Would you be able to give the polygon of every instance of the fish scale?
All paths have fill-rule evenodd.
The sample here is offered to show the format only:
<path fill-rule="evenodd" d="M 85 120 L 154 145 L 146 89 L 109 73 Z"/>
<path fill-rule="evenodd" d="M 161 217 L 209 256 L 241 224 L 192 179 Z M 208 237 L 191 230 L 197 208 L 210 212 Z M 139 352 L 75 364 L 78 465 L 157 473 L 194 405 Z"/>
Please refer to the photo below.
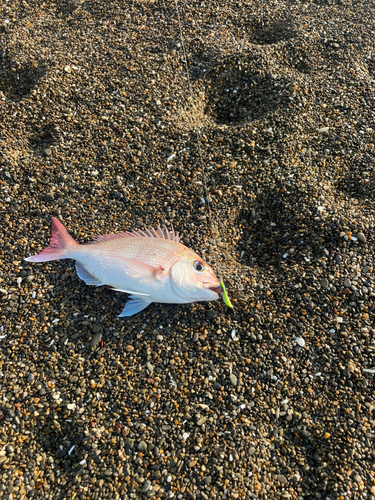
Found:
<path fill-rule="evenodd" d="M 98 243 L 96 246 L 100 252 L 113 256 L 115 258 L 122 255 L 126 251 L 127 256 L 130 258 L 140 259 L 152 266 L 162 265 L 167 265 L 171 258 L 171 246 L 171 242 L 167 240 L 158 242 L 158 240 L 154 242 L 151 238 L 146 242 L 141 241 L 130 238 L 125 238 L 106 242 L 108 243 Z M 173 242 L 172 246 L 177 244 Z"/>

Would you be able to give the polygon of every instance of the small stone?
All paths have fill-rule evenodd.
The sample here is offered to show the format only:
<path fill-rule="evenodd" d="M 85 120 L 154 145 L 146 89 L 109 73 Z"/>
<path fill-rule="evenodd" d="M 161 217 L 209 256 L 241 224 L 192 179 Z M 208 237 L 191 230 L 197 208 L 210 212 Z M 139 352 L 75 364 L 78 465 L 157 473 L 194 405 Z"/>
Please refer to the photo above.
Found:
<path fill-rule="evenodd" d="M 47 193 L 45 196 L 46 201 L 52 201 L 54 200 L 54 196 L 53 193 Z"/>
<path fill-rule="evenodd" d="M 336 263 L 341 263 L 342 259 L 341 255 L 337 254 L 336 254 L 334 259 Z"/>
<path fill-rule="evenodd" d="M 298 337 L 295 339 L 297 344 L 301 347 L 304 347 L 305 345 L 305 341 L 302 337 Z"/>
<path fill-rule="evenodd" d="M 313 455 L 313 459 L 317 462 L 321 462 L 321 457 L 318 452 L 315 452 Z"/>
<path fill-rule="evenodd" d="M 127 345 L 125 348 L 126 351 L 129 352 L 130 352 L 134 351 L 134 347 L 131 345 Z"/>
<path fill-rule="evenodd" d="M 354 481 L 358 484 L 361 484 L 363 481 L 360 475 L 358 474 L 357 473 L 354 477 Z"/>
<path fill-rule="evenodd" d="M 197 342 L 199 339 L 199 337 L 198 332 L 194 332 L 193 337 L 193 342 Z"/>
<path fill-rule="evenodd" d="M 362 243 L 366 243 L 367 239 L 365 235 L 363 233 L 359 232 L 358 234 L 357 232 L 357 237 L 360 242 Z"/>
<path fill-rule="evenodd" d="M 328 280 L 324 278 L 321 281 L 321 285 L 323 289 L 324 289 L 328 288 L 329 284 Z"/>
<path fill-rule="evenodd" d="M 101 332 L 97 332 L 92 338 L 90 343 L 90 347 L 93 348 L 96 346 L 101 339 L 102 338 L 102 334 Z"/>
<path fill-rule="evenodd" d="M 310 432 L 306 430 L 302 430 L 301 435 L 303 436 L 301 437 L 308 438 L 312 435 L 311 434 Z"/>
<path fill-rule="evenodd" d="M 248 455 L 251 456 L 255 454 L 256 450 L 256 448 L 254 447 L 250 447 L 248 451 Z"/>
<path fill-rule="evenodd" d="M 208 311 L 206 314 L 207 318 L 212 319 L 216 318 L 217 316 L 217 312 L 215 311 Z"/>
<path fill-rule="evenodd" d="M 345 278 L 344 285 L 345 287 L 349 288 L 351 285 L 351 281 L 348 277 L 346 280 Z"/>
<path fill-rule="evenodd" d="M 288 480 L 286 478 L 283 474 L 278 474 L 277 477 L 278 480 L 281 484 L 286 485 L 288 484 Z"/>
<path fill-rule="evenodd" d="M 213 389 L 217 390 L 221 390 L 221 385 L 218 383 L 214 383 L 213 385 Z"/>
<path fill-rule="evenodd" d="M 293 482 L 297 482 L 301 480 L 301 476 L 298 474 L 294 474 L 294 475 L 290 477 L 290 480 Z"/>
<path fill-rule="evenodd" d="M 150 481 L 148 480 L 146 480 L 143 484 L 142 488 L 142 492 L 145 493 L 150 490 L 150 489 L 152 485 Z"/>
<path fill-rule="evenodd" d="M 237 377 L 233 374 L 230 374 L 229 379 L 231 383 L 234 387 L 236 387 L 238 383 Z"/>
<path fill-rule="evenodd" d="M 138 446 L 138 450 L 142 452 L 143 452 L 147 450 L 147 443 L 143 440 L 139 442 Z"/>
<path fill-rule="evenodd" d="M 31 373 L 30 372 L 27 378 L 28 381 L 33 381 L 35 377 L 33 377 L 35 376 Z"/>
<path fill-rule="evenodd" d="M 44 151 L 45 156 L 49 156 L 53 153 L 52 152 L 50 148 L 46 148 Z"/>
<path fill-rule="evenodd" d="M 194 467 L 197 463 L 197 460 L 192 460 L 192 461 L 188 463 L 190 464 L 188 464 L 190 468 Z"/>
<path fill-rule="evenodd" d="M 152 374 L 154 370 L 154 369 L 153 365 L 149 362 L 147 362 L 146 366 L 148 371 L 149 371 L 150 374 Z"/>
<path fill-rule="evenodd" d="M 122 197 L 121 193 L 120 193 L 117 191 L 113 191 L 112 194 L 113 198 L 116 199 L 120 199 Z"/>

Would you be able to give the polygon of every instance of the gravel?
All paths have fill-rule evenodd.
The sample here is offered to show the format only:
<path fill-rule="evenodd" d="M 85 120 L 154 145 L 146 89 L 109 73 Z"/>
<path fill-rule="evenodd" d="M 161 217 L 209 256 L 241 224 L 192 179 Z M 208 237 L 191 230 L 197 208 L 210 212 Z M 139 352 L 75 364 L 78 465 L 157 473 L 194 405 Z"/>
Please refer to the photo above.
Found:
<path fill-rule="evenodd" d="M 111 9 L 105 1 L 14 2 L 0 6 L 1 65 L 0 78 L 0 227 L 0 498 L 71 498 L 96 500 L 104 498 L 204 498 L 323 499 L 374 498 L 374 288 L 374 145 L 375 79 L 374 4 L 339 1 L 243 3 L 233 1 L 179 4 L 194 97 L 190 99 L 174 2 L 111 2 Z M 96 235 L 172 223 L 187 244 L 209 261 L 224 281 L 235 310 L 229 310 L 222 302 L 181 305 L 155 304 L 126 321 L 117 319 L 127 296 L 103 287 L 88 287 L 78 279 L 72 261 L 31 264 L 22 260 L 48 244 L 51 214 L 59 217 L 76 240 L 85 243 Z M 207 172 L 205 193 L 196 128 L 200 131 L 201 156 Z M 212 211 L 212 231 L 207 201 Z"/>

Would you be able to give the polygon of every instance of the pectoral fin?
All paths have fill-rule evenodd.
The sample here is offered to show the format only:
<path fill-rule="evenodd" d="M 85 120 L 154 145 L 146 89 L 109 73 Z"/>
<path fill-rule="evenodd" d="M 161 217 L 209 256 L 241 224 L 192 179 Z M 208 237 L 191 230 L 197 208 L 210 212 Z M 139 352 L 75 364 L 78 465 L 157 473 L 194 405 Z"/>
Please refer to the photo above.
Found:
<path fill-rule="evenodd" d="M 147 307 L 151 302 L 152 301 L 148 301 L 141 297 L 132 295 L 130 295 L 123 310 L 120 314 L 119 317 L 128 317 L 133 315 L 141 311 Z"/>
<path fill-rule="evenodd" d="M 142 274 L 143 275 L 148 274 L 152 274 L 156 280 L 160 274 L 164 272 L 164 268 L 160 265 L 156 266 L 151 265 L 132 258 L 123 258 L 122 261 L 127 268 L 134 272 L 134 271 Z"/>

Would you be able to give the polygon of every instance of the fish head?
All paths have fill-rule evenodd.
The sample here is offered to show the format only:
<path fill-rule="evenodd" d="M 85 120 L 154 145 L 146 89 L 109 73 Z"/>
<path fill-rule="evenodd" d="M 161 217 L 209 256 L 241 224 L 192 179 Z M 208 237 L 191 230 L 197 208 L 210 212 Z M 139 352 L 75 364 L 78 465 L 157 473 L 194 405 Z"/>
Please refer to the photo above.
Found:
<path fill-rule="evenodd" d="M 201 301 L 206 301 L 217 300 L 222 289 L 220 283 L 213 270 L 206 262 L 193 252 L 179 258 L 172 268 L 172 285 L 174 290 L 179 297 L 183 298 L 190 302 Z"/>

